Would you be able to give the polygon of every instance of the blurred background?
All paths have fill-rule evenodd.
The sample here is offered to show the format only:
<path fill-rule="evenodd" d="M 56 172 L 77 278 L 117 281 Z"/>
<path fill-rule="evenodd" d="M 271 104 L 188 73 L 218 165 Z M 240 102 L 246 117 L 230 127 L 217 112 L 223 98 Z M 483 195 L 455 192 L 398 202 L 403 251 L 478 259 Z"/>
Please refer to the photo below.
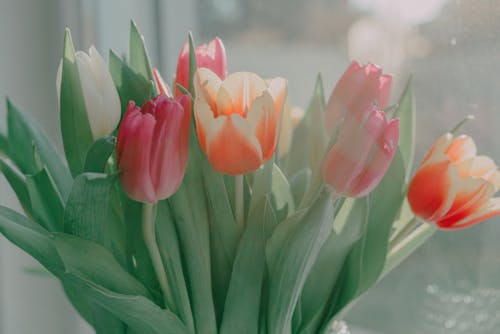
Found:
<path fill-rule="evenodd" d="M 44 0 L 0 0 L 0 97 L 9 96 L 13 102 L 40 122 L 53 141 L 61 148 L 55 85 L 55 78 L 62 48 L 63 29 L 67 26 L 71 29 L 76 49 L 87 50 L 93 43 L 106 58 L 110 48 L 122 55 L 127 49 L 130 19 L 135 19 L 145 38 L 152 62 L 169 79 L 174 73 L 178 53 L 186 38 L 186 31 L 191 29 L 197 43 L 206 42 L 217 36 L 222 38 L 226 46 L 230 71 L 249 70 L 265 76 L 283 76 L 289 78 L 289 98 L 292 105 L 306 106 L 318 71 L 322 73 L 327 96 L 351 59 L 377 63 L 395 77 L 392 99 L 396 102 L 408 78 L 412 73 L 417 101 L 417 163 L 434 140 L 470 113 L 477 119 L 467 124 L 464 131 L 476 138 L 480 153 L 489 155 L 500 163 L 500 146 L 497 138 L 500 127 L 500 0 L 252 0 L 141 0 Z M 500 219 L 494 219 L 469 229 L 450 233 L 439 232 L 423 247 L 360 299 L 347 318 L 353 334 L 441 334 L 450 333 L 491 334 L 500 331 Z M 0 236 L 0 334 L 54 333 L 93 333 L 78 316 L 65 298 L 58 281 L 42 270 L 40 265 Z M 7 183 L 0 177 L 0 204 L 20 208 Z M 0 130 L 5 130 L 5 104 L 0 103 Z"/>

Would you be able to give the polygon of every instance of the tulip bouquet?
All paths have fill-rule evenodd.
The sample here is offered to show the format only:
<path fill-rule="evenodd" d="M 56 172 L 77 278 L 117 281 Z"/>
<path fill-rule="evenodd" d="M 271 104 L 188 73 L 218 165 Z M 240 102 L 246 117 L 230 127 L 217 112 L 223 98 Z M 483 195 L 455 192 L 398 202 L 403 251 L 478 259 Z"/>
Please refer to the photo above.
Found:
<path fill-rule="evenodd" d="M 36 123 L 7 100 L 7 133 L 0 136 L 0 168 L 19 200 L 25 215 L 0 206 L 0 233 L 37 259 L 42 265 L 59 278 L 70 301 L 98 333 L 182 334 L 193 333 L 324 333 L 332 322 L 341 319 L 355 300 L 431 236 L 437 227 L 447 229 L 466 227 L 500 213 L 500 198 L 491 198 L 500 186 L 500 173 L 491 159 L 478 155 L 472 138 L 457 135 L 458 128 L 438 139 L 411 178 L 415 129 L 415 105 L 410 81 L 397 104 L 388 106 L 392 78 L 375 65 L 350 64 L 326 102 L 319 76 L 309 105 L 301 115 L 287 103 L 287 80 L 278 77 L 266 80 L 249 71 L 227 74 L 225 50 L 220 38 L 196 48 L 191 36 L 180 54 L 172 91 L 150 63 L 142 36 L 132 23 L 128 58 L 124 60 L 111 51 L 108 66 L 93 46 L 88 53 L 75 52 L 68 30 L 65 35 L 63 55 L 57 78 L 61 127 L 65 159 L 61 157 Z"/>

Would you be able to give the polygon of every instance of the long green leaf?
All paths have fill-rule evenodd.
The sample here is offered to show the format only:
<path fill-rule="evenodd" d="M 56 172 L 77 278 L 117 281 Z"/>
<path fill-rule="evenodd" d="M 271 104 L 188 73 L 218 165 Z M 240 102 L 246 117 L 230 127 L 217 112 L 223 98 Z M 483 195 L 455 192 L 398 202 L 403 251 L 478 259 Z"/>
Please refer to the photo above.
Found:
<path fill-rule="evenodd" d="M 415 99 L 413 91 L 412 78 L 410 77 L 399 101 L 398 106 L 395 112 L 395 116 L 400 118 L 400 132 L 399 145 L 406 168 L 406 176 L 408 180 L 412 167 L 415 148 L 416 120 L 416 110 Z"/>
<path fill-rule="evenodd" d="M 355 243 L 359 240 L 367 225 L 369 217 L 369 203 L 368 198 L 362 198 L 352 202 L 354 205 L 343 205 L 336 217 L 335 224 L 338 224 L 337 220 L 346 219 L 341 223 L 342 228 L 331 233 L 329 237 L 323 246 L 313 267 L 307 279 L 302 292 L 300 300 L 301 310 L 300 322 L 294 326 L 296 332 L 304 334 L 308 333 L 313 334 L 318 332 L 322 324 L 323 319 L 327 310 L 335 289 L 340 272 L 347 256 Z M 344 212 L 344 208 L 348 209 Z"/>
<path fill-rule="evenodd" d="M 344 283 L 340 288 L 340 295 L 329 315 L 331 317 L 351 301 L 364 292 L 377 281 L 383 270 L 385 264 L 389 238 L 390 233 L 394 222 L 400 210 L 404 195 L 403 189 L 405 186 L 405 165 L 400 151 L 398 149 L 385 177 L 373 192 L 369 195 L 370 211 L 367 227 L 363 236 L 357 243 L 350 253 L 346 263 Z"/>
<path fill-rule="evenodd" d="M 178 236 L 169 205 L 167 201 L 158 202 L 156 218 L 156 236 L 159 249 L 162 258 L 168 281 L 176 303 L 177 313 L 182 321 L 191 332 L 194 332 L 194 321 L 190 304 L 189 296 L 182 264 L 182 256 L 180 252 L 180 248 Z"/>
<path fill-rule="evenodd" d="M 105 171 L 105 167 L 108 160 L 115 148 L 116 138 L 111 136 L 109 136 L 100 138 L 93 143 L 88 152 L 85 161 L 84 168 L 84 172 L 88 172 L 101 173 Z"/>
<path fill-rule="evenodd" d="M 292 316 L 304 284 L 311 269 L 324 243 L 332 231 L 332 225 L 335 209 L 329 195 L 325 190 L 300 219 L 294 219 L 293 215 L 278 226 L 270 239 L 274 238 L 276 233 L 282 246 L 277 255 L 268 254 L 273 250 L 266 250 L 270 275 L 269 292 L 268 331 L 272 333 L 290 333 L 292 329 Z M 290 229 L 295 233 L 283 233 L 282 229 Z M 276 248 L 276 242 L 270 241 L 270 247 Z M 288 235 L 284 239 L 283 235 Z"/>
<path fill-rule="evenodd" d="M 34 150 L 36 150 L 37 154 L 41 161 L 42 165 L 45 165 L 53 180 L 64 202 L 71 191 L 72 177 L 60 156 L 41 129 L 38 124 L 27 115 L 20 112 L 7 98 L 7 122 L 8 130 L 7 143 L 9 148 L 7 153 L 10 158 L 23 174 L 33 174 L 39 171 L 39 166 L 35 159 Z"/>
<path fill-rule="evenodd" d="M 145 44 L 143 35 L 139 31 L 135 22 L 131 20 L 130 30 L 129 51 L 129 60 L 130 68 L 136 73 L 140 75 L 148 82 L 152 81 L 153 77 L 150 63 L 149 58 Z"/>
<path fill-rule="evenodd" d="M 9 183 L 11 187 L 14 191 L 23 209 L 27 214 L 31 216 L 33 215 L 32 210 L 29 194 L 26 184 L 26 177 L 14 166 L 9 161 L 2 157 L 0 157 L 0 170 L 3 174 Z"/>
<path fill-rule="evenodd" d="M 63 227 L 63 222 L 64 202 L 57 190 L 53 180 L 47 169 L 45 168 L 33 175 L 28 175 L 26 178 L 26 186 L 28 191 L 33 217 L 49 231 L 62 231 Z"/>
<path fill-rule="evenodd" d="M 265 197 L 253 210 L 248 217 L 247 227 L 242 237 L 233 268 L 221 326 L 220 333 L 226 334 L 236 333 L 247 334 L 258 333 L 259 327 L 260 309 L 262 301 L 261 297 L 266 266 L 265 248 L 266 242 L 277 224 L 276 216 L 269 198 Z"/>
<path fill-rule="evenodd" d="M 75 53 L 69 30 L 66 28 L 64 39 L 62 74 L 60 104 L 61 133 L 63 141 L 64 149 L 70 170 L 73 176 L 78 175 L 83 169 L 87 152 L 93 142 L 93 138 L 88 118 L 77 66 L 76 62 Z"/>

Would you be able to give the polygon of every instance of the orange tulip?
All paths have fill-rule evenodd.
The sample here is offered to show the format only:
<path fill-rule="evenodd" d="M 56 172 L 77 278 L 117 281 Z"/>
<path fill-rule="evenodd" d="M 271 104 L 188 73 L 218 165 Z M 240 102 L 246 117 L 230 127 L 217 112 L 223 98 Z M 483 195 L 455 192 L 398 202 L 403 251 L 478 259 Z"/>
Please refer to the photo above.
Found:
<path fill-rule="evenodd" d="M 199 68 L 195 74 L 194 82 L 196 97 L 194 108 L 198 139 L 201 147 L 216 170 L 229 175 L 240 175 L 255 170 L 273 155 L 277 141 L 276 134 L 279 117 L 287 91 L 287 81 L 282 78 L 275 78 L 267 82 L 254 73 L 244 72 L 233 73 L 222 81 L 217 74 L 206 68 Z"/>
<path fill-rule="evenodd" d="M 412 209 L 416 216 L 443 229 L 455 229 L 467 227 L 484 220 L 500 214 L 500 197 L 491 198 L 500 187 L 500 173 L 497 166 L 489 157 L 476 155 L 476 146 L 471 137 L 463 135 L 456 137 L 448 133 L 438 139 L 427 154 L 412 180 L 408 192 L 408 199 Z"/>

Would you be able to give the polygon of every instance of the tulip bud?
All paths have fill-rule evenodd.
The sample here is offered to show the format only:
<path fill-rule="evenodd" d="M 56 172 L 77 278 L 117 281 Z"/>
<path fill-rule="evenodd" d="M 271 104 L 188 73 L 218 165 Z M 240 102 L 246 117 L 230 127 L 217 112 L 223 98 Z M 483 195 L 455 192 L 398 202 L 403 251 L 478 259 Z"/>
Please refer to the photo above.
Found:
<path fill-rule="evenodd" d="M 93 45 L 89 50 L 89 54 L 78 50 L 75 55 L 86 111 L 93 138 L 96 139 L 108 135 L 114 131 L 119 122 L 121 114 L 121 108 L 119 96 L 105 62 Z M 62 72 L 62 60 L 57 73 L 57 85 L 58 97 L 60 97 Z"/>
<path fill-rule="evenodd" d="M 326 112 L 325 123 L 327 131 L 332 135 L 347 111 L 352 115 L 357 115 L 359 119 L 363 118 L 363 113 L 369 110 L 372 105 L 375 105 L 377 109 L 382 110 L 386 108 L 388 103 L 392 81 L 392 76 L 382 74 L 382 70 L 378 67 L 372 64 L 361 66 L 356 62 L 352 62 L 340 79 L 333 91 L 326 106 Z"/>
<path fill-rule="evenodd" d="M 223 81 L 227 75 L 227 68 L 225 48 L 221 40 L 217 37 L 208 44 L 199 45 L 195 50 L 197 63 L 198 68 L 207 68 L 214 72 Z M 188 90 L 189 82 L 189 45 L 186 43 L 180 53 L 178 60 L 174 87 L 176 96 L 182 95 L 182 92 L 178 89 L 177 84 L 179 84 Z"/>
<path fill-rule="evenodd" d="M 337 193 L 344 196 L 353 197 L 365 196 L 375 188 L 383 178 L 393 158 L 398 145 L 399 135 L 399 119 L 388 120 L 385 113 L 380 110 L 386 107 L 390 93 L 391 76 L 383 75 L 381 69 L 371 64 L 360 66 L 357 62 L 353 62 L 342 76 L 333 91 L 326 106 L 325 121 L 327 131 L 336 138 L 334 143 L 327 153 L 323 163 L 323 178 L 333 189 Z"/>
<path fill-rule="evenodd" d="M 330 185 L 335 192 L 343 196 L 354 197 L 365 196 L 377 186 L 387 171 L 397 149 L 399 136 L 399 119 L 387 120 L 385 112 L 371 108 L 365 120 L 359 120 L 356 116 L 348 114 L 340 127 L 336 141 L 327 153 L 323 165 L 323 177 L 326 183 Z"/>
<path fill-rule="evenodd" d="M 117 157 L 117 163 L 120 173 L 120 179 L 125 191 L 132 199 L 142 202 L 155 203 L 159 200 L 169 197 L 177 191 L 183 178 L 187 162 L 188 155 L 191 97 L 187 95 L 174 99 L 162 94 L 148 101 L 140 108 L 136 106 L 134 102 L 130 102 L 118 132 L 116 151 Z"/>
<path fill-rule="evenodd" d="M 195 72 L 194 82 L 196 97 L 194 108 L 198 141 L 201 147 L 216 170 L 222 173 L 232 175 L 240 175 L 255 170 L 273 155 L 277 142 L 276 134 L 279 117 L 287 91 L 287 81 L 282 78 L 275 78 L 267 82 L 255 74 L 246 72 L 233 73 L 223 81 L 212 71 L 202 67 Z"/>
<path fill-rule="evenodd" d="M 449 132 L 436 141 L 427 154 L 411 181 L 408 192 L 408 200 L 415 215 L 425 221 L 434 224 L 443 229 L 455 229 L 467 227 L 484 220 L 500 214 L 500 197 L 492 198 L 500 187 L 500 173 L 497 166 L 489 157 L 476 155 L 476 146 L 472 138 L 464 135 L 456 137 Z"/>

